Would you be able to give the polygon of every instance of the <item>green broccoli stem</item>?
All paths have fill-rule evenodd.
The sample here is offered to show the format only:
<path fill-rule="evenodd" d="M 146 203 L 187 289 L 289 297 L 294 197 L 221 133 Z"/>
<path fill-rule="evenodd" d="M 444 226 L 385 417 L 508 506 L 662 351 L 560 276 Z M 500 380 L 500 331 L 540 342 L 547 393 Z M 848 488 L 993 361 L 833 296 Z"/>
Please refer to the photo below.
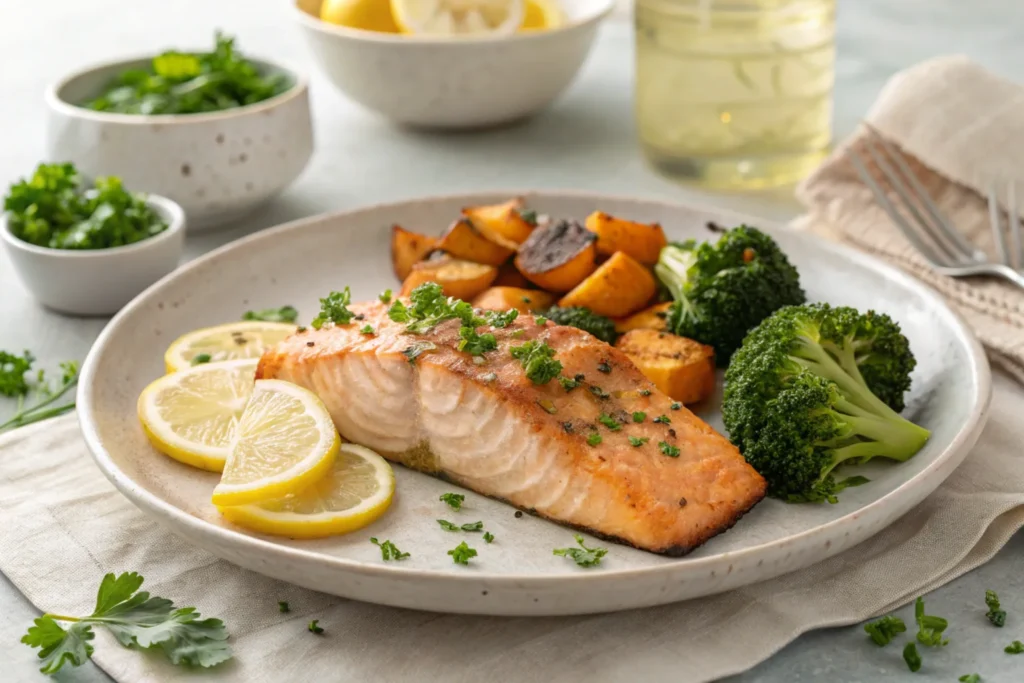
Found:
<path fill-rule="evenodd" d="M 685 302 L 687 298 L 685 289 L 688 279 L 688 272 L 695 262 L 695 256 L 692 251 L 670 246 L 662 249 L 659 255 L 659 260 L 655 267 L 655 272 L 659 279 L 669 290 L 674 300 Z"/>

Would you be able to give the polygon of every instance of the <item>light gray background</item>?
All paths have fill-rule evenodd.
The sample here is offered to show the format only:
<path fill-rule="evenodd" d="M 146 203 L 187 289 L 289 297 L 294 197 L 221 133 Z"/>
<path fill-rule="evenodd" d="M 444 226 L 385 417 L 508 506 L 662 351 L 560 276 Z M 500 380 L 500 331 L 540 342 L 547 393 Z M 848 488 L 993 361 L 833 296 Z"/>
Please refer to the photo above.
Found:
<path fill-rule="evenodd" d="M 319 76 L 292 23 L 287 0 L 0 0 L 0 187 L 31 171 L 43 154 L 44 107 L 40 96 L 46 84 L 83 64 L 170 47 L 207 46 L 215 26 L 237 36 L 243 51 L 289 61 L 312 72 L 317 152 L 300 181 L 261 214 L 216 234 L 188 240 L 189 258 L 260 228 L 319 212 L 420 195 L 482 189 L 575 188 L 719 205 L 774 219 L 788 219 L 800 212 L 789 190 L 757 195 L 715 195 L 676 186 L 648 171 L 634 141 L 631 110 L 632 36 L 627 23 L 613 22 L 604 27 L 593 55 L 575 85 L 554 108 L 529 122 L 506 130 L 465 134 L 426 134 L 397 129 L 343 99 Z M 929 613 L 949 617 L 951 644 L 941 652 L 926 651 L 927 664 L 921 674 L 908 674 L 898 648 L 877 649 L 857 626 L 808 634 L 732 683 L 780 681 L 954 681 L 963 673 L 981 672 L 986 683 L 1024 681 L 1024 657 L 1003 655 L 1001 647 L 1015 638 L 1024 640 L 1024 535 L 1019 534 L 994 561 L 928 596 Z M 964 52 L 1001 75 L 1020 80 L 1024 66 L 1024 7 L 1014 0 L 853 0 L 840 3 L 836 104 L 837 136 L 848 134 L 892 73 L 929 56 Z M 82 359 L 105 321 L 61 317 L 40 309 L 20 288 L 4 255 L 0 255 L 0 350 L 31 348 L 48 368 L 63 359 Z M 0 575 L 0 680 L 16 682 L 41 680 L 32 651 L 17 642 L 38 612 Z M 979 610 L 986 587 L 998 590 L 1011 617 L 1009 627 L 998 631 L 986 623 Z M 109 682 L 95 666 L 62 672 L 59 681 Z M 0 421 L 11 411 L 7 403 L 0 407 Z M 71 566 L 62 580 L 78 580 Z M 514 672 L 494 672 L 506 681 Z M 912 609 L 900 612 L 911 623 Z"/>

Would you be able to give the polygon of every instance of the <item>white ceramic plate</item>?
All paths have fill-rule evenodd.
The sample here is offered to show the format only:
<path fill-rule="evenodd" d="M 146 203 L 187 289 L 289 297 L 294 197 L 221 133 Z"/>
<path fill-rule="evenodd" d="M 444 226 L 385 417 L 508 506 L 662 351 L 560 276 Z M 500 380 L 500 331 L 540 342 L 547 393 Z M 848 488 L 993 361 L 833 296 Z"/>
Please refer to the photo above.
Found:
<path fill-rule="evenodd" d="M 587 570 L 552 554 L 552 549 L 572 545 L 572 531 L 532 516 L 515 517 L 513 508 L 467 491 L 465 511 L 455 514 L 438 501 L 438 495 L 456 487 L 396 466 L 397 494 L 391 510 L 369 528 L 346 536 L 316 541 L 291 541 L 249 533 L 222 520 L 208 500 L 218 477 L 186 467 L 157 453 L 148 444 L 136 419 L 135 400 L 146 384 L 163 373 L 162 352 L 175 337 L 194 328 L 238 319 L 249 308 L 296 304 L 307 321 L 318 311 L 318 297 L 349 284 L 356 299 L 371 298 L 386 288 L 397 288 L 389 261 L 389 227 L 395 222 L 409 229 L 435 233 L 447 225 L 462 206 L 506 199 L 511 194 L 486 194 L 411 201 L 302 220 L 240 240 L 190 264 L 148 289 L 108 325 L 85 362 L 79 397 L 79 413 L 87 442 L 101 470 L 131 501 L 175 532 L 210 552 L 249 569 L 313 589 L 360 600 L 426 610 L 504 615 L 565 615 L 651 606 L 720 592 L 796 570 L 850 548 L 891 524 L 936 488 L 966 456 L 983 424 L 990 393 L 990 374 L 982 349 L 959 317 L 919 282 L 867 257 L 801 234 L 776 229 L 775 236 L 798 266 L 810 299 L 883 310 L 901 322 L 919 361 L 907 414 L 934 432 L 927 446 L 905 465 L 875 464 L 863 469 L 872 483 L 844 492 L 838 505 L 789 505 L 766 499 L 727 532 L 682 559 L 671 559 L 602 541 L 611 550 L 599 568 Z M 735 223 L 737 216 L 648 201 L 565 193 L 527 193 L 528 204 L 543 214 L 582 218 L 596 208 L 642 221 L 660 221 L 671 238 L 707 237 L 706 220 Z M 497 539 L 489 546 L 475 534 L 468 539 L 480 554 L 468 567 L 453 564 L 447 553 L 463 536 L 441 530 L 434 520 L 441 517 L 463 522 L 482 520 Z M 391 540 L 413 557 L 401 562 L 384 563 L 370 536 Z M 710 408 L 703 417 L 720 427 L 718 411 Z"/>

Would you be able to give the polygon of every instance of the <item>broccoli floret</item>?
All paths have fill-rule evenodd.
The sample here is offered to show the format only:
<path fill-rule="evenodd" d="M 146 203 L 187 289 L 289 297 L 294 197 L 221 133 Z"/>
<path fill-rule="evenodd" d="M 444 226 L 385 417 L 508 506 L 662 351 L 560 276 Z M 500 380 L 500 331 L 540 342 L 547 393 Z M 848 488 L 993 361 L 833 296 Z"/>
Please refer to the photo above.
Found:
<path fill-rule="evenodd" d="M 862 477 L 837 482 L 831 472 L 842 463 L 861 464 L 877 456 L 904 462 L 918 452 L 930 435 L 929 431 L 901 417 L 892 406 L 901 408 L 915 360 L 898 325 L 887 316 L 871 312 L 862 315 L 854 309 L 820 304 L 783 307 L 750 332 L 726 372 L 722 415 L 729 435 L 748 461 L 768 482 L 769 494 L 795 502 L 834 500 L 841 489 L 864 482 Z"/>
<path fill-rule="evenodd" d="M 614 321 L 608 318 L 597 314 L 589 309 L 581 307 L 553 307 L 542 315 L 559 325 L 572 326 L 585 331 L 602 341 L 613 345 L 617 337 Z"/>
<path fill-rule="evenodd" d="M 718 365 L 725 367 L 749 330 L 780 307 L 805 303 L 805 295 L 799 284 L 799 274 L 773 239 L 755 228 L 743 225 L 727 232 L 714 244 L 692 241 L 672 244 L 662 249 L 655 271 L 674 299 L 667 318 L 668 329 L 675 334 L 691 338 L 715 348 Z"/>

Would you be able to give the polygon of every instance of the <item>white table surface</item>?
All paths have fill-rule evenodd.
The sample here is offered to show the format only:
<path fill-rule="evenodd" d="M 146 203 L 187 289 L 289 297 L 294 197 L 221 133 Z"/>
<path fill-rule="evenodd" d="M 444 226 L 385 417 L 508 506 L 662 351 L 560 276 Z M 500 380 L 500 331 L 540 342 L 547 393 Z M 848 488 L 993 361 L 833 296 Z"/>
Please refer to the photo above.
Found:
<path fill-rule="evenodd" d="M 406 197 L 480 189 L 573 188 L 719 205 L 777 220 L 792 218 L 799 210 L 789 190 L 757 195 L 715 195 L 677 186 L 653 174 L 643 163 L 634 139 L 631 110 L 632 36 L 625 22 L 605 25 L 592 57 L 574 86 L 550 111 L 520 126 L 485 133 L 429 134 L 396 129 L 342 98 L 316 72 L 296 28 L 291 25 L 287 0 L 0 0 L 0 186 L 30 172 L 43 155 L 43 86 L 80 65 L 164 47 L 207 45 L 216 26 L 236 35 L 243 50 L 304 65 L 312 72 L 317 152 L 301 179 L 261 214 L 221 232 L 188 240 L 189 258 L 260 228 L 316 213 Z M 922 59 L 943 53 L 964 52 L 999 74 L 1020 80 L 1024 71 L 1024 12 L 1015 0 L 858 0 L 840 3 L 836 106 L 837 135 L 849 133 L 890 74 Z M 929 613 L 949 616 L 953 643 L 942 654 L 944 666 L 928 666 L 929 673 L 909 674 L 895 649 L 878 650 L 868 643 L 859 626 L 806 634 L 767 662 L 732 681 L 955 681 L 962 673 L 980 672 L 987 683 L 1024 681 L 1024 659 L 1003 655 L 992 642 L 1024 637 L 1024 633 L 996 632 L 979 620 L 956 618 L 976 610 L 986 587 L 998 590 L 1011 613 L 1024 614 L 1021 568 L 1024 557 L 1024 535 L 1019 534 L 992 562 L 929 596 Z M 106 321 L 63 317 L 41 309 L 20 288 L 4 255 L 0 255 L 0 350 L 32 349 L 46 367 L 65 359 L 82 359 Z M 0 681 L 40 681 L 33 651 L 17 642 L 38 611 L 0 574 Z M 97 683 L 111 680 L 91 665 L 61 673 L 59 680 Z M 2 404 L 0 419 L 11 410 Z"/>

